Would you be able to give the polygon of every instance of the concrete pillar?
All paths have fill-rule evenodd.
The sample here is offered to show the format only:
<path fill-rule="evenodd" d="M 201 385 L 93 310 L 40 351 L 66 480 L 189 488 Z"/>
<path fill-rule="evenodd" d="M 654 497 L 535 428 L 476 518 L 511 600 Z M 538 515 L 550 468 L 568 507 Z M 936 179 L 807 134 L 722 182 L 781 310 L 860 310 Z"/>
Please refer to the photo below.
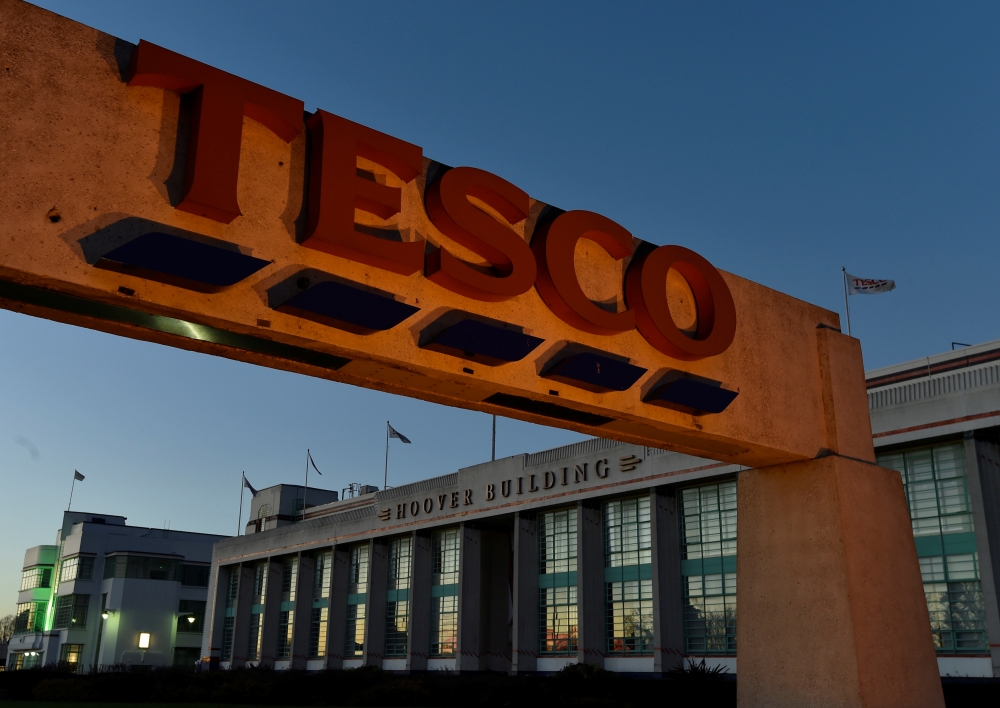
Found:
<path fill-rule="evenodd" d="M 510 604 L 511 586 L 511 530 L 495 529 L 481 531 L 483 555 L 481 574 L 482 604 L 480 631 L 480 670 L 509 673 L 511 669 L 511 608 Z"/>
<path fill-rule="evenodd" d="M 412 538 L 411 578 L 409 594 L 408 643 L 406 671 L 426 671 L 430 650 L 429 638 L 430 618 L 430 591 L 432 580 L 432 539 L 428 532 L 415 532 Z"/>
<path fill-rule="evenodd" d="M 375 539 L 370 543 L 369 570 L 366 598 L 365 645 L 365 665 L 381 668 L 384 657 L 388 561 L 388 544 L 386 539 Z"/>
<path fill-rule="evenodd" d="M 1000 607 L 998 601 L 1000 575 L 1000 448 L 994 443 L 983 440 L 976 440 L 971 432 L 965 434 L 965 451 L 967 476 L 976 540 L 987 630 L 994 676 L 1000 675 Z"/>
<path fill-rule="evenodd" d="M 818 459 L 741 472 L 738 484 L 739 524 L 737 602 L 739 629 L 738 701 L 741 708 L 800 708 L 804 706 L 942 708 L 944 703 L 908 510 L 899 473 L 853 459 L 832 455 Z"/>
<path fill-rule="evenodd" d="M 235 608 L 232 653 L 230 663 L 231 669 L 242 668 L 246 665 L 247 646 L 252 605 L 253 564 L 244 564 L 234 567 L 233 572 L 239 572 L 238 593 Z"/>
<path fill-rule="evenodd" d="M 267 573 L 265 580 L 266 586 L 263 613 L 261 619 L 261 649 L 259 667 L 273 667 L 276 655 L 281 601 L 283 564 L 281 558 L 270 558 L 268 562 Z"/>
<path fill-rule="evenodd" d="M 297 558 L 298 568 L 295 591 L 295 612 L 293 622 L 292 651 L 291 668 L 305 670 L 308 656 L 313 594 L 314 568 L 314 555 L 300 553 Z"/>
<path fill-rule="evenodd" d="M 577 504 L 578 574 L 578 659 L 580 663 L 603 665 L 606 645 L 604 567 L 604 545 L 601 507 L 596 504 L 581 502 Z"/>
<path fill-rule="evenodd" d="M 474 672 L 480 670 L 480 635 L 482 606 L 481 599 L 481 576 L 482 554 L 480 530 L 463 521 L 460 527 L 458 606 L 456 671 Z"/>
<path fill-rule="evenodd" d="M 684 652 L 683 641 L 683 618 L 680 538 L 680 528 L 676 495 L 674 489 L 656 488 L 650 491 L 653 604 L 653 643 L 654 673 L 661 674 L 673 669 L 682 662 Z"/>
<path fill-rule="evenodd" d="M 335 546 L 332 555 L 331 587 L 329 594 L 328 626 L 326 655 L 328 669 L 343 669 L 348 588 L 349 584 L 350 556 L 350 546 Z"/>
<path fill-rule="evenodd" d="M 535 514 L 520 512 L 515 514 L 513 534 L 513 608 L 512 659 L 511 674 L 529 674 L 536 671 L 539 646 L 538 632 L 539 620 L 539 602 L 538 579 L 539 571 L 537 525 Z"/>
<path fill-rule="evenodd" d="M 219 668 L 226 610 L 226 599 L 228 595 L 230 576 L 232 572 L 239 572 L 239 566 L 224 566 L 218 565 L 213 562 L 206 599 L 207 603 L 202 646 L 202 670 L 215 670 Z"/>

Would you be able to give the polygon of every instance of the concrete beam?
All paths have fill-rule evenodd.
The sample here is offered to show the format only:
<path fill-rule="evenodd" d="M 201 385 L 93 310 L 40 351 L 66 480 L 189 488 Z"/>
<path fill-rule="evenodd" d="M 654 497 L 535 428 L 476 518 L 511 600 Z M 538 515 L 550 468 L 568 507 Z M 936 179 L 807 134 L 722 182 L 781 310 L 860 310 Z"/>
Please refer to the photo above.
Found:
<path fill-rule="evenodd" d="M 657 488 L 650 491 L 652 556 L 654 673 L 663 674 L 682 662 L 684 653 L 680 534 L 677 499 L 675 489 Z"/>
<path fill-rule="evenodd" d="M 253 571 L 253 564 L 235 565 L 233 571 L 239 573 L 238 593 L 235 606 L 234 621 L 233 643 L 230 662 L 230 668 L 243 668 L 246 664 L 246 660 L 252 597 Z"/>
<path fill-rule="evenodd" d="M 230 576 L 235 566 L 221 566 L 213 562 L 206 599 L 207 599 L 202 650 L 202 669 L 214 670 L 219 668 L 224 631 L 226 600 L 228 593 Z M 100 666 L 100 657 L 96 657 L 95 662 Z"/>
<path fill-rule="evenodd" d="M 427 662 L 430 652 L 429 637 L 431 604 L 430 591 L 432 579 L 432 555 L 433 551 L 431 535 L 426 532 L 415 532 L 412 537 L 411 577 L 409 595 L 408 642 L 406 670 L 411 671 L 423 671 L 427 669 Z"/>
<path fill-rule="evenodd" d="M 513 535 L 513 606 L 512 659 L 511 674 L 529 674 L 536 671 L 539 646 L 538 632 L 539 618 L 539 604 L 538 577 L 539 573 L 537 523 L 535 513 L 515 513 Z"/>
<path fill-rule="evenodd" d="M 968 486 L 976 540 L 987 631 L 994 676 L 1000 674 L 1000 607 L 998 603 L 1000 572 L 1000 448 L 994 443 L 983 440 L 976 440 L 971 432 L 965 434 L 964 444 Z"/>
<path fill-rule="evenodd" d="M 347 603 L 350 563 L 350 547 L 337 545 L 333 550 L 332 559 L 331 588 L 329 594 L 328 626 L 326 655 L 328 669 L 343 669 L 346 622 Z"/>
<path fill-rule="evenodd" d="M 297 558 L 298 568 L 295 590 L 295 612 L 293 621 L 291 669 L 305 670 L 309 652 L 309 639 L 311 620 L 314 578 L 314 555 L 310 553 L 300 553 Z"/>
<path fill-rule="evenodd" d="M 456 663 L 455 670 L 459 672 L 475 672 L 480 670 L 482 593 L 481 582 L 482 555 L 481 534 L 479 529 L 468 523 L 463 522 L 460 527 L 458 607 Z"/>
<path fill-rule="evenodd" d="M 263 667 L 273 667 L 277 651 L 277 647 L 282 587 L 282 573 L 283 567 L 282 558 L 272 558 L 268 560 L 267 575 L 265 581 L 266 586 L 264 602 L 264 610 L 261 619 L 261 647 L 259 665 Z"/>
<path fill-rule="evenodd" d="M 604 545 L 601 506 L 580 502 L 577 506 L 578 572 L 578 662 L 603 666 L 606 644 L 604 568 Z"/>
<path fill-rule="evenodd" d="M 365 650 L 364 665 L 381 668 L 384 657 L 388 571 L 388 544 L 386 538 L 372 540 L 370 548 L 366 602 L 365 639 Z"/>

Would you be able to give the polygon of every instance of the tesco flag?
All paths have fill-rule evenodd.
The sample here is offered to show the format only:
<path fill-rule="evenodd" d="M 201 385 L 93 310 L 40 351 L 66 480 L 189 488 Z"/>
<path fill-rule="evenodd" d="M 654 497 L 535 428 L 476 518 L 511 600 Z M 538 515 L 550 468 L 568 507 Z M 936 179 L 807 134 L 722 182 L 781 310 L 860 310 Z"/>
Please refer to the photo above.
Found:
<path fill-rule="evenodd" d="M 896 285 L 894 280 L 861 278 L 848 274 L 846 276 L 849 294 L 872 294 L 888 292 L 895 289 Z"/>

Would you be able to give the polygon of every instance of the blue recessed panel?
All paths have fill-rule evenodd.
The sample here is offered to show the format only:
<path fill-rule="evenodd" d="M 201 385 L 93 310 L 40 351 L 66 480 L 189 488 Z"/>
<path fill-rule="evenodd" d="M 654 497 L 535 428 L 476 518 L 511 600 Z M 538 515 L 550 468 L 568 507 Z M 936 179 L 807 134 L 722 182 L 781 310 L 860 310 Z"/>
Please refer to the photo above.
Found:
<path fill-rule="evenodd" d="M 465 319 L 443 330 L 428 341 L 423 347 L 458 357 L 476 361 L 489 365 L 498 365 L 521 360 L 542 343 L 543 339 L 531 336 L 513 329 L 472 319 Z"/>
<path fill-rule="evenodd" d="M 737 396 L 737 392 L 728 390 L 713 382 L 706 382 L 691 378 L 678 378 L 654 389 L 645 399 L 645 402 L 696 414 L 706 413 L 715 414 L 723 412 Z"/>
<path fill-rule="evenodd" d="M 393 298 L 340 282 L 332 281 L 323 281 L 297 294 L 274 309 L 358 334 L 367 334 L 390 329 L 417 312 L 419 308 L 397 301 Z"/>
<path fill-rule="evenodd" d="M 542 375 L 561 382 L 598 393 L 627 390 L 646 373 L 646 369 L 606 356 L 591 352 L 584 352 L 561 358 L 550 366 Z"/>
<path fill-rule="evenodd" d="M 101 256 L 95 265 L 102 268 L 203 292 L 214 292 L 237 283 L 268 265 L 269 261 L 246 255 L 238 251 L 212 245 L 165 233 L 152 232 L 142 235 Z"/>

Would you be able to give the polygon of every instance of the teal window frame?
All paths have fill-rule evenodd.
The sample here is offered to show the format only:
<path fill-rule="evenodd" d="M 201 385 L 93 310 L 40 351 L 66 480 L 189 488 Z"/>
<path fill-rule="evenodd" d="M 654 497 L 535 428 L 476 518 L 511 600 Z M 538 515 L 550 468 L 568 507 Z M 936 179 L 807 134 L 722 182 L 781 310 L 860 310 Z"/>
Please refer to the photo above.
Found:
<path fill-rule="evenodd" d="M 578 542 L 578 511 L 576 506 L 539 513 L 537 517 L 538 555 L 538 629 L 539 651 L 541 655 L 571 655 L 577 653 L 579 645 L 578 598 L 577 576 Z"/>
<path fill-rule="evenodd" d="M 652 542 L 649 493 L 645 495 L 612 500 L 603 503 L 604 569 L 606 635 L 606 654 L 610 656 L 643 656 L 653 654 Z"/>
<path fill-rule="evenodd" d="M 385 657 L 390 658 L 398 658 L 405 657 L 408 649 L 408 625 L 410 601 L 409 597 L 412 571 L 412 538 L 408 536 L 390 539 L 388 551 L 388 579 L 385 626 Z"/>
<path fill-rule="evenodd" d="M 367 605 L 367 593 L 369 577 L 370 544 L 363 544 L 351 547 L 349 556 L 348 597 L 346 616 L 344 646 L 344 659 L 364 658 Z"/>
<path fill-rule="evenodd" d="M 970 494 L 968 488 L 964 443 L 956 441 L 929 446 L 916 447 L 877 455 L 877 464 L 900 472 L 909 509 L 917 554 L 920 566 L 936 652 L 943 656 L 980 655 L 990 651 Z"/>
<path fill-rule="evenodd" d="M 737 480 L 728 480 L 711 484 L 698 485 L 680 489 L 678 495 L 681 529 L 682 620 L 685 655 L 704 656 L 735 656 L 737 651 L 736 576 L 737 529 Z"/>
<path fill-rule="evenodd" d="M 437 658 L 448 658 L 456 656 L 457 642 L 459 563 L 461 549 L 460 528 L 439 529 L 432 532 L 432 574 L 430 636 L 430 656 Z"/>

